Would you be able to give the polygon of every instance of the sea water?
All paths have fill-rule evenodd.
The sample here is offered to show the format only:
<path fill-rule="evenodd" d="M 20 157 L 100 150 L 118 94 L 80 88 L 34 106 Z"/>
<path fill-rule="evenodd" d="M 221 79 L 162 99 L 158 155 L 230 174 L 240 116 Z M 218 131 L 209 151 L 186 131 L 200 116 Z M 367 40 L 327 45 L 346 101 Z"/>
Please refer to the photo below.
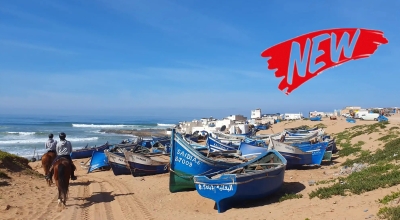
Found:
<path fill-rule="evenodd" d="M 83 148 L 87 145 L 92 146 L 99 146 L 106 143 L 115 144 L 119 143 L 125 139 L 134 138 L 133 135 L 116 134 L 100 132 L 101 129 L 164 129 L 174 127 L 180 119 L 155 117 L 135 117 L 109 116 L 105 117 L 95 116 L 22 116 L 0 115 L 0 150 L 4 151 L 24 157 L 31 158 L 34 154 L 42 155 L 45 151 L 44 145 L 47 140 L 50 133 L 54 133 L 54 139 L 59 141 L 58 134 L 65 131 L 67 138 L 72 144 L 73 149 Z"/>

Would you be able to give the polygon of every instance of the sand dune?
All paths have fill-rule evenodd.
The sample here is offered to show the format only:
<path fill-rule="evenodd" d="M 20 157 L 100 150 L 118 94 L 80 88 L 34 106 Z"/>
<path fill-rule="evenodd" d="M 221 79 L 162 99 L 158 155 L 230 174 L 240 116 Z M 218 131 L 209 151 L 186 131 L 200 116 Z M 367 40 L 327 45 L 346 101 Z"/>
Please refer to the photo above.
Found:
<path fill-rule="evenodd" d="M 341 168 L 340 164 L 347 159 L 339 157 L 332 162 L 326 163 L 320 167 L 300 170 L 287 170 L 285 176 L 285 182 L 280 193 L 297 193 L 302 194 L 303 198 L 279 202 L 280 194 L 256 201 L 244 201 L 242 205 L 230 209 L 224 213 L 218 214 L 214 207 L 214 202 L 201 196 L 195 191 L 177 193 L 171 194 L 168 189 L 169 174 L 144 177 L 114 176 L 111 171 L 100 171 L 88 174 L 85 170 L 78 166 L 80 162 L 85 160 L 73 160 L 78 168 L 77 174 L 78 180 L 72 182 L 66 209 L 60 212 L 57 209 L 57 190 L 55 186 L 47 187 L 44 179 L 34 176 L 22 175 L 18 173 L 10 174 L 11 180 L 0 180 L 0 219 L 97 219 L 217 219 L 352 219 L 375 219 L 381 205 L 376 201 L 393 191 L 398 191 L 399 186 L 376 190 L 359 195 L 345 196 L 335 196 L 329 199 L 322 200 L 317 198 L 309 199 L 308 193 L 320 186 L 313 185 L 309 186 L 309 180 L 318 181 L 336 178 Z M 326 133 L 337 133 L 355 125 L 376 123 L 372 121 L 359 121 L 355 124 L 347 123 L 343 118 L 332 122 L 329 118 L 319 122 L 304 121 L 284 122 L 276 124 L 270 129 L 260 133 L 267 133 L 280 132 L 284 128 L 296 127 L 302 125 L 312 126 L 319 123 L 327 124 Z M 381 142 L 376 140 L 380 137 L 379 133 L 374 133 L 370 135 L 363 135 L 353 139 L 353 143 L 362 140 L 367 143 L 362 148 L 374 151 L 381 147 Z M 389 126 L 400 126 L 400 116 L 389 118 L 391 122 Z M 43 173 L 40 162 L 30 163 L 31 167 L 39 172 Z"/>

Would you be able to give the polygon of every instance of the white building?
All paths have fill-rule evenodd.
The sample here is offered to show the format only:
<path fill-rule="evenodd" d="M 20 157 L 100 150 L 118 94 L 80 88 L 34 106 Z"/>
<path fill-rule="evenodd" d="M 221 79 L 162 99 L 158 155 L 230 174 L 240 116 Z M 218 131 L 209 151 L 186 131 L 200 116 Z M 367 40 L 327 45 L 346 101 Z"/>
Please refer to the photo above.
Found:
<path fill-rule="evenodd" d="M 227 117 L 226 118 L 233 121 L 238 121 L 245 122 L 247 119 L 247 117 L 245 117 L 242 115 L 231 115 Z"/>
<path fill-rule="evenodd" d="M 261 109 L 254 109 L 256 110 L 252 110 L 251 113 L 251 119 L 254 119 L 261 118 Z"/>
<path fill-rule="evenodd" d="M 213 132 L 218 131 L 222 128 L 221 127 L 225 126 L 227 131 L 231 127 L 235 125 L 235 121 L 231 120 L 227 118 L 221 120 L 217 120 L 212 118 L 203 118 L 199 120 L 194 120 L 190 122 L 183 122 L 179 123 L 178 127 L 182 133 L 192 134 L 197 131 L 206 131 L 210 133 Z"/>
<path fill-rule="evenodd" d="M 283 115 L 283 119 L 286 120 L 298 120 L 302 119 L 303 115 L 302 117 L 302 113 L 286 113 Z"/>

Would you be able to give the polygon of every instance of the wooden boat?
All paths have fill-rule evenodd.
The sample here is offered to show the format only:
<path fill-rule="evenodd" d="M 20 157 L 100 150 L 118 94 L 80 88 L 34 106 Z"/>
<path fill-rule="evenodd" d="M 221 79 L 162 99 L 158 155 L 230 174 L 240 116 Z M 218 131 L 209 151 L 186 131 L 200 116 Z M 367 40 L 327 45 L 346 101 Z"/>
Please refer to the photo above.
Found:
<path fill-rule="evenodd" d="M 377 118 L 378 122 L 387 122 L 388 120 L 388 118 L 382 115 L 381 115 Z"/>
<path fill-rule="evenodd" d="M 114 175 L 127 175 L 131 174 L 131 172 L 127 164 L 124 153 L 122 152 L 110 152 L 109 150 L 105 150 L 104 153 L 106 154 L 108 162 L 112 170 Z"/>
<path fill-rule="evenodd" d="M 346 121 L 350 123 L 356 123 L 356 120 L 352 118 L 346 118 Z"/>
<path fill-rule="evenodd" d="M 316 116 L 314 117 L 310 117 L 310 121 L 321 121 L 322 117 L 323 116 Z"/>
<path fill-rule="evenodd" d="M 170 166 L 170 174 L 169 189 L 171 193 L 182 191 L 195 189 L 193 178 L 194 175 L 205 175 L 230 168 L 231 167 L 240 164 L 244 162 L 244 158 L 240 157 L 236 152 L 214 152 L 216 153 L 199 151 L 185 141 L 180 133 L 176 133 L 175 129 L 172 129 L 171 143 Z"/>
<path fill-rule="evenodd" d="M 216 138 L 214 138 L 210 136 L 207 137 L 206 146 L 207 146 L 209 151 L 211 152 L 228 151 L 233 151 L 237 150 L 238 147 L 237 147 L 230 145 L 226 144 L 222 142 Z"/>
<path fill-rule="evenodd" d="M 87 146 L 84 148 L 76 150 L 73 150 L 70 155 L 71 157 L 71 159 L 75 159 L 88 158 L 92 156 L 93 152 L 104 152 L 105 149 L 108 149 L 109 146 L 112 146 L 108 144 L 108 142 L 105 143 L 105 144 L 98 147 L 94 146 L 96 147 L 88 148 Z"/>
<path fill-rule="evenodd" d="M 88 172 L 86 173 L 94 172 L 92 171 L 100 169 L 105 170 L 109 170 L 110 168 L 107 158 L 104 152 L 97 151 L 93 151 L 92 157 L 91 158 L 90 163 L 88 167 Z"/>
<path fill-rule="evenodd" d="M 255 125 L 255 129 L 260 130 L 268 130 L 270 126 L 270 124 L 261 124 L 256 126 Z"/>
<path fill-rule="evenodd" d="M 268 149 L 274 149 L 281 153 L 284 156 L 287 161 L 288 165 L 294 166 L 297 165 L 320 165 L 324 156 L 326 149 L 327 148 L 321 148 L 304 151 L 297 147 L 291 146 L 287 144 L 270 139 L 270 141 L 268 145 Z"/>
<path fill-rule="evenodd" d="M 322 130 L 315 131 L 306 135 L 296 136 L 290 136 L 290 134 L 288 135 L 289 134 L 285 131 L 281 133 L 284 135 L 285 135 L 285 140 L 290 141 L 307 141 L 313 138 L 315 138 L 319 136 L 324 135 L 324 130 L 320 129 Z M 275 136 L 271 138 L 275 140 L 280 140 L 282 136 Z"/>
<path fill-rule="evenodd" d="M 132 176 L 136 177 L 141 176 L 158 174 L 167 173 L 169 170 L 169 154 L 161 153 L 151 153 L 139 152 L 138 149 L 135 149 L 136 152 L 124 151 L 124 155 L 127 163 L 128 163 Z"/>
<path fill-rule="evenodd" d="M 304 126 L 299 126 L 301 127 L 289 128 L 285 129 L 285 130 L 290 132 L 292 133 L 296 133 L 298 132 L 303 133 L 313 131 L 315 131 L 319 129 L 317 126 L 313 128 L 309 128 Z"/>
<path fill-rule="evenodd" d="M 274 150 L 263 152 L 263 155 L 255 161 L 248 162 L 207 176 L 201 175 L 194 176 L 194 182 L 198 193 L 202 196 L 213 200 L 216 202 L 217 208 L 219 213 L 226 211 L 234 203 L 239 202 L 243 202 L 243 200 L 262 198 L 275 192 L 282 186 L 287 162 L 285 158 L 278 152 Z"/>

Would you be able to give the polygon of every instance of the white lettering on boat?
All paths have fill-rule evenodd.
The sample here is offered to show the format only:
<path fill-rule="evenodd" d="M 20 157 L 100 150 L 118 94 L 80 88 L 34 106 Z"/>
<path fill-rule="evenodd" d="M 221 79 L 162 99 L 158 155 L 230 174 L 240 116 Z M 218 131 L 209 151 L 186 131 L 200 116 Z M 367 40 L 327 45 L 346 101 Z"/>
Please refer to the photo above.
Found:
<path fill-rule="evenodd" d="M 187 166 L 192 167 L 194 163 L 195 164 L 200 165 L 201 162 L 198 160 L 192 155 L 184 152 L 179 149 L 178 148 L 177 155 L 175 157 L 175 162 L 177 162 Z"/>
<path fill-rule="evenodd" d="M 228 192 L 233 191 L 233 186 L 232 184 L 228 185 L 213 185 L 203 184 L 199 184 L 198 187 L 199 190 L 203 190 L 218 191 L 216 190 L 221 191 L 226 191 Z"/>

